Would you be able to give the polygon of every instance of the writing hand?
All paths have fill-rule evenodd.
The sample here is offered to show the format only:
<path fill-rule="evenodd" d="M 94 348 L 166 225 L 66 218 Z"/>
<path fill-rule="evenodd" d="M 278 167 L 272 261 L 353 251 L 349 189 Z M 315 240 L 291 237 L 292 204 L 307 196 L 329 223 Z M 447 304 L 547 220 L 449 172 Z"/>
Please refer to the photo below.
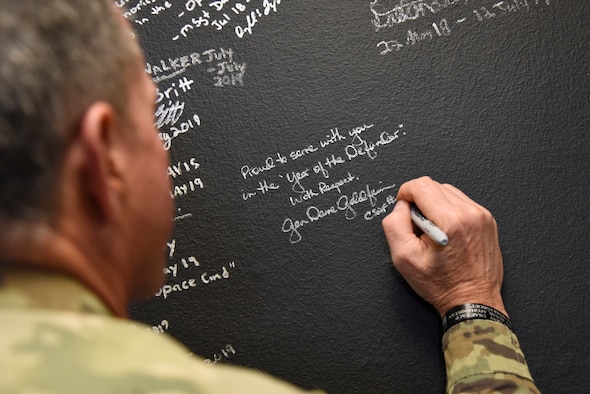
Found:
<path fill-rule="evenodd" d="M 422 177 L 405 183 L 400 187 L 395 208 L 383 221 L 383 227 L 390 248 L 393 264 L 410 285 L 418 294 L 435 307 L 441 316 L 455 306 L 466 303 L 478 303 L 487 305 L 497 309 L 507 315 L 500 292 L 503 279 L 503 263 L 499 245 L 496 221 L 488 210 L 476 203 L 453 185 L 441 184 L 427 177 Z M 439 227 L 448 235 L 449 241 L 447 246 L 439 246 L 425 234 L 416 233 L 410 217 L 410 203 L 414 203 L 423 212 L 425 216 Z"/>

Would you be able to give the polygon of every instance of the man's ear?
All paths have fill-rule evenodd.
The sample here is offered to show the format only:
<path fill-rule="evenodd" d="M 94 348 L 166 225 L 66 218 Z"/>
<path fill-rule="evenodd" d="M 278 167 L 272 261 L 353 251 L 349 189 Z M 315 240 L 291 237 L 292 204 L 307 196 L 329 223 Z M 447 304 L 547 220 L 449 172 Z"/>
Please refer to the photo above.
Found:
<path fill-rule="evenodd" d="M 96 102 L 87 109 L 80 124 L 79 135 L 79 142 L 84 156 L 83 161 L 83 172 L 85 179 L 80 180 L 85 189 L 86 194 L 91 200 L 91 209 L 95 210 L 94 214 L 102 221 L 111 219 L 120 209 L 125 186 L 123 173 L 124 169 L 121 132 L 121 124 L 116 111 L 111 105 L 105 102 Z"/>

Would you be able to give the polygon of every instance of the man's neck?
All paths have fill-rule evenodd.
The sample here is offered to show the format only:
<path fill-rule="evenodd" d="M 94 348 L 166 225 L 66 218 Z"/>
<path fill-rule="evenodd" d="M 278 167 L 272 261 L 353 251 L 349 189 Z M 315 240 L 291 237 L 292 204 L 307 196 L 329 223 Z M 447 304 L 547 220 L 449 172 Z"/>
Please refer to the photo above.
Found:
<path fill-rule="evenodd" d="M 11 227 L 9 231 L 3 232 L 0 238 L 0 263 L 4 269 L 35 272 L 43 271 L 47 273 L 69 276 L 82 284 L 98 297 L 116 316 L 127 317 L 127 297 L 124 285 L 116 272 L 108 272 L 112 267 L 111 262 L 102 262 L 94 255 L 67 238 L 62 236 L 47 226 L 35 226 L 20 225 Z"/>

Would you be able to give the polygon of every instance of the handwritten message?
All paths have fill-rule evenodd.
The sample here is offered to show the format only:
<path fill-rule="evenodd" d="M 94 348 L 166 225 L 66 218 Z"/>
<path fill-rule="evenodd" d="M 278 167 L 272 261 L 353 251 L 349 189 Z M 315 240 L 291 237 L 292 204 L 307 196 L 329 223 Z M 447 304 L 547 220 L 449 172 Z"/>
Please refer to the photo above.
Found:
<path fill-rule="evenodd" d="M 387 33 L 388 38 L 379 41 L 376 45 L 381 55 L 403 52 L 419 44 L 432 43 L 440 39 L 446 39 L 452 36 L 456 29 L 465 28 L 470 25 L 477 25 L 483 23 L 489 23 L 507 16 L 514 15 L 523 16 L 533 8 L 551 5 L 551 0 L 520 0 L 486 1 L 475 3 L 468 0 L 399 0 L 393 1 L 375 0 L 369 4 L 373 17 L 372 24 L 377 32 L 385 31 L 394 33 Z M 448 10 L 460 8 L 463 10 L 461 15 L 457 17 L 443 16 Z M 437 16 L 441 18 L 432 22 L 431 19 Z M 399 32 L 402 28 L 405 32 Z"/>
<path fill-rule="evenodd" d="M 168 175 L 173 181 L 173 187 L 170 193 L 171 197 L 175 199 L 196 192 L 205 188 L 204 182 L 201 177 L 194 175 L 201 167 L 200 163 L 194 157 L 187 160 L 171 163 L 168 167 Z"/>
<path fill-rule="evenodd" d="M 371 161 L 377 159 L 382 151 L 395 146 L 406 133 L 403 123 L 393 129 L 380 127 L 372 123 L 365 123 L 348 129 L 342 129 L 335 127 L 317 139 L 289 152 L 276 152 L 268 156 L 259 163 L 244 164 L 240 168 L 240 175 L 245 184 L 251 184 L 251 188 L 241 187 L 240 192 L 243 202 L 247 203 L 255 199 L 280 198 L 275 196 L 287 196 L 283 201 L 287 211 L 292 211 L 293 215 L 286 215 L 281 227 L 277 230 L 285 235 L 292 244 L 303 241 L 303 232 L 318 223 L 336 216 L 342 216 L 349 221 L 360 217 L 368 221 L 383 215 L 395 204 L 395 183 L 381 182 L 374 184 L 362 180 L 351 167 L 352 163 L 360 161 Z M 279 193 L 282 189 L 285 193 Z"/>
<path fill-rule="evenodd" d="M 181 135 L 194 130 L 201 125 L 201 120 L 198 114 L 189 114 L 185 113 L 185 98 L 192 90 L 193 80 L 184 77 L 166 86 L 162 84 L 157 87 L 156 94 L 156 98 L 155 125 L 159 132 L 159 137 L 162 141 L 165 149 L 168 150 L 172 147 L 172 141 Z"/>
<path fill-rule="evenodd" d="M 177 241 L 174 239 L 167 244 L 168 252 L 168 265 L 162 270 L 166 276 L 166 283 L 156 291 L 155 297 L 159 298 L 166 299 L 176 294 L 190 290 L 194 288 L 202 287 L 226 281 L 230 278 L 237 268 L 237 263 L 233 261 L 217 266 L 206 268 L 194 255 L 177 256 Z"/>
<path fill-rule="evenodd" d="M 209 285 L 221 281 L 229 279 L 231 271 L 236 268 L 235 262 L 231 262 L 226 265 L 224 265 L 215 270 L 205 271 L 196 277 L 191 277 L 181 280 L 171 280 L 164 285 L 155 293 L 155 297 L 166 299 L 172 295 L 194 288 Z"/>
<path fill-rule="evenodd" d="M 136 329 L 141 329 L 151 333 L 160 334 L 166 333 L 169 329 L 170 328 L 170 324 L 168 320 L 164 319 L 154 325 L 146 327 L 144 326 L 138 326 L 138 325 L 134 323 L 130 324 L 130 326 Z"/>
<path fill-rule="evenodd" d="M 146 71 L 152 78 L 155 83 L 160 83 L 167 80 L 171 80 L 186 72 L 188 69 L 203 65 L 207 72 L 212 75 L 213 82 L 215 87 L 236 86 L 244 86 L 243 79 L 247 64 L 238 62 L 233 49 L 217 48 L 219 49 L 210 49 L 200 52 L 193 52 L 163 59 L 157 61 L 152 63 L 146 63 Z M 180 89 L 184 92 L 191 89 L 193 81 L 187 81 L 185 78 L 178 81 L 178 89 Z M 177 87 L 174 86 L 165 90 L 176 89 Z"/>
<path fill-rule="evenodd" d="M 237 353 L 233 345 L 227 344 L 221 349 L 215 353 L 211 357 L 204 360 L 205 364 L 215 364 L 227 361 L 229 359 Z"/>
<path fill-rule="evenodd" d="M 228 29 L 232 29 L 235 35 L 241 39 L 254 33 L 256 26 L 271 15 L 277 13 L 282 0 L 186 0 L 182 1 L 162 0 L 117 0 L 113 3 L 118 7 L 126 9 L 122 14 L 138 27 L 150 24 L 157 20 L 161 15 L 173 14 L 179 26 L 176 32 L 170 37 L 172 41 L 189 39 L 196 33 L 203 30 L 219 32 Z"/>

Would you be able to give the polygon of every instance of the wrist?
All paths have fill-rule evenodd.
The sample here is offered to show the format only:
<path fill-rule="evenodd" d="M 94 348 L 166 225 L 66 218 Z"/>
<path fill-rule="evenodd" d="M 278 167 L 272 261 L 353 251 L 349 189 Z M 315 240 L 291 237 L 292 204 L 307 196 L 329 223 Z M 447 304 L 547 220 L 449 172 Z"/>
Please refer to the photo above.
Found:
<path fill-rule="evenodd" d="M 493 307 L 487 305 L 481 304 L 468 303 L 456 306 L 452 308 L 443 315 L 442 320 L 443 334 L 451 327 L 464 321 L 479 319 L 482 320 L 488 320 L 500 323 L 512 330 L 512 323 L 508 316 L 501 311 Z"/>
<path fill-rule="evenodd" d="M 504 305 L 502 297 L 499 291 L 497 292 L 489 291 L 484 289 L 480 294 L 472 290 L 465 290 L 461 292 L 453 292 L 449 291 L 444 298 L 433 304 L 433 305 L 438 312 L 441 318 L 449 311 L 456 306 L 466 304 L 482 304 L 493 308 L 499 311 L 503 314 L 509 317 Z"/>

